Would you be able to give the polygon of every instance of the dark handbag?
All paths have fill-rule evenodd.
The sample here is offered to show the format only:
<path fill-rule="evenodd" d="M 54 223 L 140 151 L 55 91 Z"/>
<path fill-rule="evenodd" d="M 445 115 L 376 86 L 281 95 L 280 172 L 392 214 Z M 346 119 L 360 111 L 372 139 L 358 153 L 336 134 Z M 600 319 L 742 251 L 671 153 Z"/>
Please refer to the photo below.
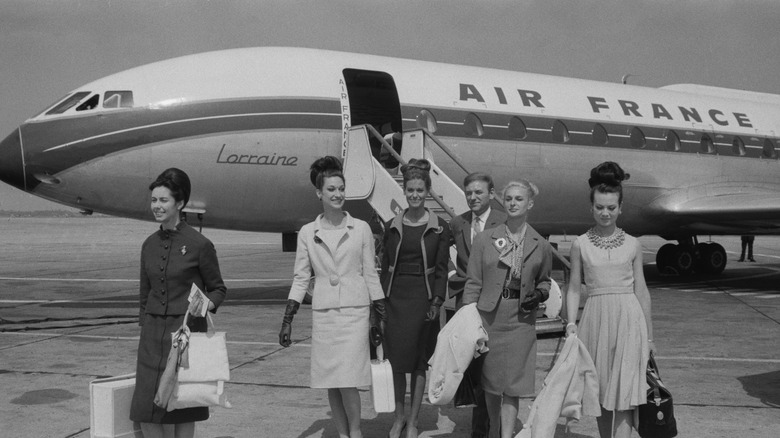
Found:
<path fill-rule="evenodd" d="M 455 408 L 461 408 L 476 407 L 477 403 L 474 385 L 472 380 L 471 373 L 467 370 L 464 374 L 462 379 L 457 389 L 453 399 Z"/>
<path fill-rule="evenodd" d="M 648 363 L 647 370 L 647 382 L 649 386 L 647 393 L 647 403 L 638 406 L 638 423 L 637 428 L 639 435 L 643 438 L 671 438 L 677 436 L 677 430 L 676 421 L 674 416 L 672 396 L 661 380 L 654 357 L 651 353 Z"/>

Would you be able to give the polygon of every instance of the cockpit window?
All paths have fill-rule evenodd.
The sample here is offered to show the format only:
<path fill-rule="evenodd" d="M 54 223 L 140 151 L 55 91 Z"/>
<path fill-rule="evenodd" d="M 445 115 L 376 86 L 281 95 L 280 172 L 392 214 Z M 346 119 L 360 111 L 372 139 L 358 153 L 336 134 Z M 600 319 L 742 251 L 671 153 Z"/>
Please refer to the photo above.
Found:
<path fill-rule="evenodd" d="M 93 109 L 97 107 L 99 103 L 99 95 L 95 94 L 86 101 L 80 105 L 76 108 L 76 111 L 80 111 L 89 110 Z"/>
<path fill-rule="evenodd" d="M 80 101 L 90 94 L 90 92 L 77 92 L 71 96 L 55 106 L 53 108 L 46 112 L 46 115 L 61 114 L 78 104 Z"/>
<path fill-rule="evenodd" d="M 108 91 L 104 93 L 103 108 L 128 108 L 133 106 L 133 96 L 132 91 Z"/>

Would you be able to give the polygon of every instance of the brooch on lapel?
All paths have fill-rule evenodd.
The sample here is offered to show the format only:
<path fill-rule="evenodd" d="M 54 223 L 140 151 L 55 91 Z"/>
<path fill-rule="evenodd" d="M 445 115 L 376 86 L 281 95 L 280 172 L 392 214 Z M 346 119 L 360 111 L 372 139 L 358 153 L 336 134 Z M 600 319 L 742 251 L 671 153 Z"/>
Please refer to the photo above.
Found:
<path fill-rule="evenodd" d="M 436 228 L 435 231 L 436 234 L 441 234 L 444 230 L 445 229 L 441 226 L 440 226 Z"/>
<path fill-rule="evenodd" d="M 493 243 L 496 249 L 500 252 L 505 248 L 507 244 L 507 240 L 504 238 L 497 238 Z"/>
<path fill-rule="evenodd" d="M 181 252 L 182 256 L 186 255 L 187 251 L 186 245 L 183 245 L 180 249 L 180 254 Z"/>

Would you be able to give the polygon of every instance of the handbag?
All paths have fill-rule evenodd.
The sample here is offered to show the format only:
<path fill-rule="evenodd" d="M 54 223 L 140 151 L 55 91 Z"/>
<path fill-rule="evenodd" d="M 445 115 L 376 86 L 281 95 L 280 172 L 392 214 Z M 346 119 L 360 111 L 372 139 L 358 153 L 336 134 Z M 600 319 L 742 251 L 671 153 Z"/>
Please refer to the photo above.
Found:
<path fill-rule="evenodd" d="M 467 372 L 463 374 L 463 377 L 454 395 L 454 406 L 457 408 L 477 407 L 477 401 L 471 373 Z"/>
<path fill-rule="evenodd" d="M 370 393 L 374 409 L 378 413 L 386 413 L 395 411 L 395 402 L 393 378 L 393 374 L 390 362 L 383 357 L 383 350 L 380 344 L 376 349 L 377 359 L 371 360 L 371 384 Z"/>
<path fill-rule="evenodd" d="M 647 393 L 647 403 L 638 406 L 638 420 L 637 431 L 642 438 L 671 438 L 677 436 L 677 431 L 676 420 L 674 416 L 672 395 L 662 382 L 653 354 L 651 353 L 648 363 L 646 375 L 649 387 Z"/>
<path fill-rule="evenodd" d="M 208 330 L 204 333 L 198 332 L 192 333 L 187 326 L 189 311 L 185 317 L 181 328 L 172 334 L 173 344 L 154 402 L 168 411 L 193 407 L 213 406 L 232 407 L 226 397 L 224 385 L 230 378 L 229 362 L 227 353 L 225 332 L 215 332 L 211 315 L 207 314 Z"/>

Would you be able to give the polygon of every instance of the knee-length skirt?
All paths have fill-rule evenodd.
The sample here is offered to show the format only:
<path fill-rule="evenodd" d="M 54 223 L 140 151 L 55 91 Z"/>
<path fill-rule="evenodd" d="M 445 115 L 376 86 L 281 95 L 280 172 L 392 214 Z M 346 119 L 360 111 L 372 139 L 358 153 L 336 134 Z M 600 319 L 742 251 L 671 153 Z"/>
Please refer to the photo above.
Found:
<path fill-rule="evenodd" d="M 482 370 L 482 383 L 484 391 L 496 395 L 505 395 L 513 397 L 532 396 L 535 391 L 535 371 L 537 351 L 535 321 L 535 312 L 525 313 L 520 313 L 518 299 L 507 300 L 500 298 L 498 305 L 492 312 L 486 312 L 480 311 L 484 326 L 488 334 L 488 343 L 489 351 L 486 353 Z"/>
<path fill-rule="evenodd" d="M 163 372 L 165 368 L 172 341 L 171 334 L 181 327 L 184 315 L 156 315 L 146 314 L 139 339 L 136 372 L 136 384 L 131 405 L 130 419 L 137 422 L 170 424 L 175 423 L 185 423 L 209 419 L 209 412 L 208 407 L 199 407 L 175 410 L 170 412 L 154 404 L 154 398 Z M 188 325 L 192 332 L 206 331 L 206 318 L 194 318 Z"/>
<path fill-rule="evenodd" d="M 367 386 L 371 385 L 369 338 L 369 306 L 364 306 L 317 310 L 313 310 L 311 362 L 311 388 L 345 388 Z"/>
<path fill-rule="evenodd" d="M 648 336 L 646 321 L 638 300 L 632 292 L 620 294 L 607 294 L 590 296 L 586 301 L 577 333 L 593 360 L 599 378 L 599 399 L 603 407 L 608 410 L 628 410 L 646 402 L 647 383 L 646 378 L 646 369 L 649 356 Z"/>

